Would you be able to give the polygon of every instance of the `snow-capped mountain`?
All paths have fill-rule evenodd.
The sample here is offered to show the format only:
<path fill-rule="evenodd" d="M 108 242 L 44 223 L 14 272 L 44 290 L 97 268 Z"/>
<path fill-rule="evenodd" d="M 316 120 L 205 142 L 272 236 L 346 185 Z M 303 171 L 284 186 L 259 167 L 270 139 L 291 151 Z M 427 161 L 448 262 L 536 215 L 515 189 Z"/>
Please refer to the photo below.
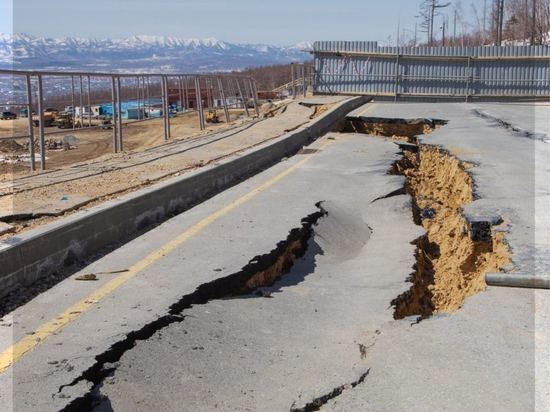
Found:
<path fill-rule="evenodd" d="M 135 36 L 123 39 L 86 39 L 73 37 L 63 38 L 48 38 L 36 37 L 24 34 L 0 34 L 0 68 L 54 70 L 117 71 L 142 72 L 146 71 L 183 72 L 196 72 L 236 70 L 248 67 L 302 61 L 311 58 L 307 51 L 312 45 L 306 42 L 291 46 L 283 47 L 261 44 L 234 44 L 212 39 L 187 39 L 159 36 Z"/>

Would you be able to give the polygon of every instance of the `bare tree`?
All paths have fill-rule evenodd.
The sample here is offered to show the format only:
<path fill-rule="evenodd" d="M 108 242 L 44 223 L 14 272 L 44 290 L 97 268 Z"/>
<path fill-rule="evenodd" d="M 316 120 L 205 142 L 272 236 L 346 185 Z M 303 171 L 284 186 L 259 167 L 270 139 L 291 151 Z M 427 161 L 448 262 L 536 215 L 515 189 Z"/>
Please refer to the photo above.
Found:
<path fill-rule="evenodd" d="M 440 15 L 439 10 L 450 6 L 450 2 L 446 3 L 442 3 L 438 0 L 424 0 L 420 7 L 420 16 L 422 19 L 421 28 L 427 33 L 428 41 L 428 45 L 433 45 L 434 41 L 434 20 L 436 16 Z"/>
<path fill-rule="evenodd" d="M 505 35 L 507 40 L 518 41 L 525 43 L 528 41 L 530 45 L 543 44 L 548 41 L 548 33 L 550 29 L 550 0 L 508 0 L 506 4 L 506 10 L 508 17 L 505 28 Z"/>

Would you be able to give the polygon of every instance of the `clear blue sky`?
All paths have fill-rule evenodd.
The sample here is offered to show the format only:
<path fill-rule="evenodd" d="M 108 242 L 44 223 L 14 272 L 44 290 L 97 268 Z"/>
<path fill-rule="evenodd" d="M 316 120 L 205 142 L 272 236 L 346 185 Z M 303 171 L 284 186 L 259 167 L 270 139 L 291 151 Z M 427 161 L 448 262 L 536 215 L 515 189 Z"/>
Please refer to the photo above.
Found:
<path fill-rule="evenodd" d="M 13 32 L 52 37 L 73 36 L 77 37 L 116 38 L 127 37 L 138 34 L 201 38 L 212 37 L 231 42 L 282 44 L 292 44 L 300 41 L 327 40 L 385 40 L 389 35 L 395 40 L 398 18 L 403 28 L 412 32 L 420 0 L 106 0 L 0 0 L 0 32 L 9 33 Z"/>

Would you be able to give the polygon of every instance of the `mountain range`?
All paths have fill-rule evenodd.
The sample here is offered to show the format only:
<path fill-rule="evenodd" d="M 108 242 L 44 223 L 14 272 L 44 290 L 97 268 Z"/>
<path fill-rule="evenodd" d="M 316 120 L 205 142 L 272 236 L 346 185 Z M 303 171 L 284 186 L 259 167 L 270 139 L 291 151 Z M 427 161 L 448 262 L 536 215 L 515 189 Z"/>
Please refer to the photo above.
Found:
<path fill-rule="evenodd" d="M 26 70 L 38 69 L 43 70 L 62 70 L 136 72 L 158 71 L 183 73 L 238 70 L 250 67 L 287 63 L 308 60 L 311 44 L 306 42 L 288 46 L 277 46 L 262 44 L 236 44 L 213 39 L 188 39 L 160 36 L 135 36 L 123 39 L 86 39 L 74 37 L 56 38 L 37 37 L 25 34 L 0 34 L 0 68 Z"/>

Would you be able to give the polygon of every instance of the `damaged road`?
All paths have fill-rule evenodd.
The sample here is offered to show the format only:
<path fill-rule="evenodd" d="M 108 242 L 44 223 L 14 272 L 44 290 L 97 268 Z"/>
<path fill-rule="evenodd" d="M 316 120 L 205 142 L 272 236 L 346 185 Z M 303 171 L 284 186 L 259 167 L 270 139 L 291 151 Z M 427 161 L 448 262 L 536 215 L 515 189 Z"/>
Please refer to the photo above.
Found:
<path fill-rule="evenodd" d="M 550 147 L 541 140 L 520 138 L 511 131 L 477 115 L 478 105 L 460 104 L 439 105 L 374 103 L 357 110 L 341 133 L 328 134 L 294 156 L 174 218 L 98 260 L 2 320 L 2 351 L 13 341 L 29 344 L 16 347 L 16 361 L 0 375 L 1 401 L 17 410 L 57 411 L 244 410 L 304 411 L 325 410 L 544 410 L 544 388 L 548 388 L 549 333 L 548 292 L 484 287 L 483 274 L 488 270 L 548 272 L 550 217 L 544 206 L 550 198 L 549 173 Z M 76 282 L 73 278 L 86 273 L 98 274 L 95 282 Z"/>
<path fill-rule="evenodd" d="M 76 282 L 71 277 L 4 318 L 16 342 L 38 333 L 40 340 L 0 376 L 2 398 L 12 402 L 15 410 L 84 410 L 95 407 L 118 410 L 178 409 L 183 403 L 193 410 L 209 410 L 214 408 L 255 409 L 268 404 L 276 410 L 300 409 L 340 387 L 346 387 L 366 374 L 368 354 L 384 323 L 393 321 L 392 298 L 408 289 L 404 276 L 414 264 L 414 246 L 410 243 L 422 233 L 413 223 L 408 194 L 372 202 L 404 186 L 404 178 L 386 173 L 399 156 L 399 148 L 392 142 L 368 140 L 359 135 L 330 134 L 311 145 L 308 149 L 150 231 L 83 269 L 80 273 L 107 273 L 130 267 L 128 272 L 98 276 L 96 282 Z M 291 268 L 277 247 L 276 271 L 268 275 L 252 276 L 253 281 L 233 294 L 225 285 L 223 294 L 212 293 L 208 287 L 254 266 L 255 256 L 267 256 L 279 242 L 286 239 L 303 217 L 320 213 L 315 206 L 320 200 L 327 215 L 318 220 L 304 255 L 292 252 L 297 258 Z M 67 324 L 52 334 L 42 334 L 41 324 L 51 319 Z M 98 297 L 95 291 L 108 288 L 119 279 L 126 279 L 111 291 Z M 81 301 L 86 304 L 63 316 L 63 311 Z M 285 268 L 290 271 L 269 287 Z M 5 391 L 12 382 L 16 390 Z M 198 292 L 207 289 L 206 296 Z"/>

